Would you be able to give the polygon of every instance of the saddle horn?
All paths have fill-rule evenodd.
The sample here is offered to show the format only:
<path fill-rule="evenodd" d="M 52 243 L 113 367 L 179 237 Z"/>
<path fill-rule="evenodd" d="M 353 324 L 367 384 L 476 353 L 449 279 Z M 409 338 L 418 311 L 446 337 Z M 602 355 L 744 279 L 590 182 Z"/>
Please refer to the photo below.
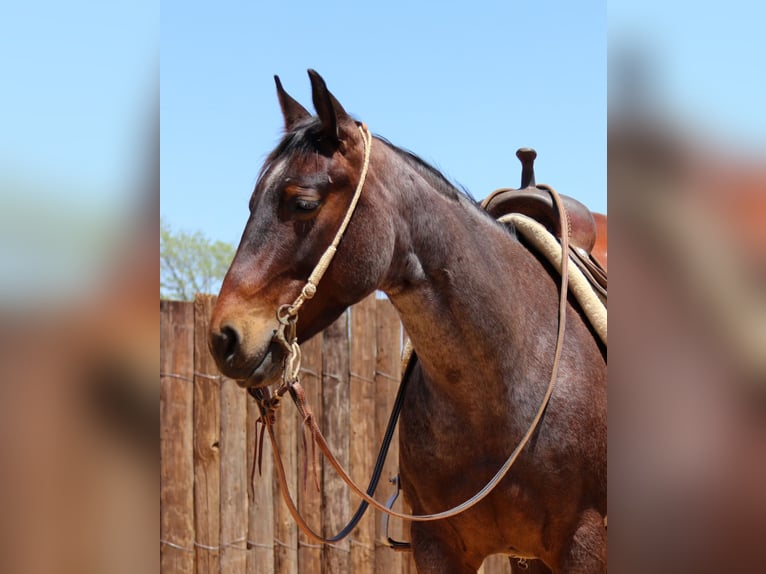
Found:
<path fill-rule="evenodd" d="M 534 169 L 534 162 L 537 156 L 537 152 L 532 148 L 519 148 L 516 153 L 517 158 L 519 159 L 522 165 L 521 182 L 519 189 L 524 189 L 528 187 L 535 187 L 536 185 Z"/>

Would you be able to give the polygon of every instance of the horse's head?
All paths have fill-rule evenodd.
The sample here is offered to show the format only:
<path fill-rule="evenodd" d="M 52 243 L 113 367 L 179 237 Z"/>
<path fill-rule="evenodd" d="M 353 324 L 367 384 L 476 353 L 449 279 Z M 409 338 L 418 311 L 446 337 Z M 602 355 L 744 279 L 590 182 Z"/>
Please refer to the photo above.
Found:
<path fill-rule="evenodd" d="M 250 215 L 234 259 L 225 277 L 211 321 L 210 348 L 222 373 L 238 380 L 242 386 L 263 386 L 275 381 L 282 368 L 283 350 L 272 338 L 278 326 L 277 310 L 295 300 L 321 256 L 333 239 L 347 212 L 359 180 L 365 156 L 364 134 L 330 92 L 319 74 L 309 70 L 317 116 L 313 116 L 283 90 L 280 80 L 275 76 L 278 96 L 285 122 L 286 134 L 265 162 L 250 200 Z M 368 197 L 375 178 L 370 169 L 370 176 L 335 257 L 318 287 L 315 296 L 302 307 L 297 325 L 299 340 L 305 340 L 325 328 L 349 306 L 375 290 L 384 276 L 393 251 L 394 237 L 392 215 Z"/>

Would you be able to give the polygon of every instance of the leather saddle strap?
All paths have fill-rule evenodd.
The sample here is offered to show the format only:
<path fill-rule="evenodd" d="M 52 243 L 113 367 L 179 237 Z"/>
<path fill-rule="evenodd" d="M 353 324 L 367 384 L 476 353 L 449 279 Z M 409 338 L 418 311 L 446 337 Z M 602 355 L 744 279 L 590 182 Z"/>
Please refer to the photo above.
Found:
<path fill-rule="evenodd" d="M 584 253 L 579 249 L 575 248 L 570 248 L 570 255 L 573 261 L 588 280 L 590 284 L 599 295 L 602 300 L 606 303 L 607 295 L 607 273 L 595 258 L 593 258 L 590 254 Z"/>

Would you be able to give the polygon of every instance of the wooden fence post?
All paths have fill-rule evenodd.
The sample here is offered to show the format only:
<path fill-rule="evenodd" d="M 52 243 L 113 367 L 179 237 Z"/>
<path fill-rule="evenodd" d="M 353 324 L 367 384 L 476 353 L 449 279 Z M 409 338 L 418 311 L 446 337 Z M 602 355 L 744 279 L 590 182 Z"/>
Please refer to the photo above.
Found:
<path fill-rule="evenodd" d="M 247 562 L 248 508 L 247 483 L 248 478 L 246 445 L 247 433 L 247 405 L 248 395 L 234 380 L 223 378 L 220 389 L 221 409 L 220 457 L 221 463 L 220 493 L 221 531 L 221 574 L 241 574 L 245 571 Z"/>
<path fill-rule="evenodd" d="M 208 326 L 215 299 L 209 295 L 197 295 L 194 304 L 195 333 L 194 338 L 194 464 L 195 486 L 194 493 L 196 534 L 197 538 L 196 559 L 196 574 L 219 574 L 220 570 L 220 384 L 221 378 L 208 348 Z"/>
<path fill-rule="evenodd" d="M 349 441 L 349 384 L 348 313 L 345 312 L 323 332 L 323 383 L 322 387 L 323 409 L 323 417 L 322 430 L 330 447 L 343 467 L 348 469 L 349 459 L 348 447 Z M 329 465 L 324 465 L 323 526 L 325 534 L 332 535 L 344 526 L 349 514 L 348 498 L 345 485 Z M 323 555 L 323 570 L 335 574 L 347 574 L 349 570 L 349 543 L 346 539 L 331 546 L 326 546 Z"/>
<path fill-rule="evenodd" d="M 195 539 L 193 486 L 194 482 L 193 449 L 193 378 L 194 324 L 193 305 L 187 302 L 161 301 L 160 400 L 161 526 L 160 530 L 161 542 L 161 572 L 180 574 L 194 574 L 194 543 Z"/>
<path fill-rule="evenodd" d="M 376 324 L 376 299 L 374 294 L 351 308 L 350 374 L 350 475 L 360 485 L 366 487 L 372 472 L 379 443 L 376 439 L 375 414 Z M 358 526 L 351 537 L 351 571 L 355 574 L 373 574 L 375 570 L 375 511 L 370 509 Z M 350 493 L 350 509 L 355 510 L 361 501 L 356 494 Z"/>

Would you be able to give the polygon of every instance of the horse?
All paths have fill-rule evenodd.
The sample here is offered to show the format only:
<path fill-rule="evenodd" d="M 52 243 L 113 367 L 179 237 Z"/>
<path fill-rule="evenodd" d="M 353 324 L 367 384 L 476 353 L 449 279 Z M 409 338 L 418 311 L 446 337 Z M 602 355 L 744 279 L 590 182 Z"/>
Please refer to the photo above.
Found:
<path fill-rule="evenodd" d="M 495 221 L 479 205 L 416 155 L 366 131 L 366 127 L 348 114 L 317 72 L 309 70 L 315 116 L 289 95 L 274 76 L 286 133 L 263 165 L 250 200 L 250 214 L 237 251 L 223 282 L 210 322 L 209 345 L 221 372 L 252 391 L 279 382 L 287 351 L 273 337 L 279 330 L 278 310 L 301 296 L 302 288 L 341 225 L 348 225 L 320 284 L 304 300 L 296 326 L 299 343 L 322 331 L 350 306 L 379 290 L 386 294 L 397 310 L 417 357 L 400 415 L 400 477 L 403 494 L 415 514 L 436 513 L 466 501 L 487 483 L 527 431 L 545 393 L 551 373 L 558 320 L 558 279 L 552 266 L 530 251 L 514 230 Z M 470 509 L 450 519 L 411 523 L 412 554 L 419 574 L 474 574 L 488 555 L 503 554 L 534 566 L 534 570 L 566 574 L 606 572 L 607 538 L 606 348 L 594 337 L 577 304 L 571 297 L 566 307 L 566 334 L 555 386 L 541 422 L 509 473 L 487 497 Z M 358 200 L 351 218 L 349 207 Z"/>

